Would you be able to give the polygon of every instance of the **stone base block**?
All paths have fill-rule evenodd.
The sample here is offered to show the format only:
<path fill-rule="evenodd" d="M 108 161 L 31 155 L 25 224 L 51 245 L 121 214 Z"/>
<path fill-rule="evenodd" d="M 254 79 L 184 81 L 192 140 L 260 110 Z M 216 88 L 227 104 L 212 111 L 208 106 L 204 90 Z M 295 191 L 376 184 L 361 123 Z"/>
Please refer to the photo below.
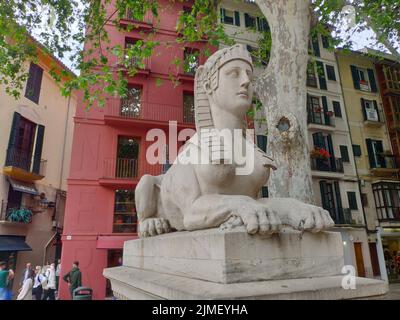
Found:
<path fill-rule="evenodd" d="M 313 278 L 262 281 L 224 284 L 166 274 L 129 267 L 117 267 L 104 270 L 104 276 L 110 280 L 115 295 L 118 299 L 137 300 L 165 299 L 178 300 L 200 300 L 209 299 L 213 300 L 266 299 L 282 300 L 295 299 L 316 299 L 320 300 L 331 299 L 350 299 L 383 295 L 389 290 L 386 282 L 365 278 L 355 278 L 355 289 L 343 289 L 341 285 L 344 276 L 333 276 Z"/>
<path fill-rule="evenodd" d="M 294 279 L 340 275 L 344 263 L 343 256 L 343 246 L 340 233 L 334 232 L 322 232 L 314 234 L 309 232 L 302 233 L 289 229 L 285 230 L 268 238 L 257 235 L 250 235 L 242 228 L 222 232 L 217 229 L 202 230 L 191 232 L 178 232 L 152 237 L 124 242 L 123 265 L 127 267 L 220 283 L 232 283 L 256 281 L 287 279 Z"/>

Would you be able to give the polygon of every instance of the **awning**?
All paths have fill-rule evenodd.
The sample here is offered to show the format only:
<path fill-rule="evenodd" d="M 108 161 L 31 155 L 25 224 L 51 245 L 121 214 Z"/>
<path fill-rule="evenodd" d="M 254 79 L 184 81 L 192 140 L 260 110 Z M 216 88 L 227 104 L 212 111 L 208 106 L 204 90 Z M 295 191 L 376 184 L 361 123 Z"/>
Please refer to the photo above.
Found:
<path fill-rule="evenodd" d="M 32 251 L 32 249 L 25 241 L 25 237 L 21 236 L 6 236 L 0 235 L 0 251 Z"/>
<path fill-rule="evenodd" d="M 13 178 L 8 177 L 8 179 L 14 191 L 17 191 L 35 195 L 39 195 L 39 193 L 35 187 L 36 186 L 32 183 L 29 183 L 16 180 L 12 179 Z"/>

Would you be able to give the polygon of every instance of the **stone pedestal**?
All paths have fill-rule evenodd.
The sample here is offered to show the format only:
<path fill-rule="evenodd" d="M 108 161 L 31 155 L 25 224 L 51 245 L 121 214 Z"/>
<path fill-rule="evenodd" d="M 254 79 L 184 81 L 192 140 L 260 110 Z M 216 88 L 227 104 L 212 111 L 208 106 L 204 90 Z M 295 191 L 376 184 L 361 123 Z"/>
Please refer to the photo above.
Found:
<path fill-rule="evenodd" d="M 202 230 L 193 232 L 178 232 L 149 238 L 127 241 L 124 246 L 123 267 L 104 269 L 104 276 L 110 279 L 115 296 L 124 299 L 343 299 L 379 295 L 384 294 L 387 290 L 387 284 L 382 281 L 356 277 L 356 289 L 342 289 L 343 246 L 340 233 L 332 232 L 323 232 L 314 234 L 307 232 L 303 234 L 292 230 L 286 230 L 269 238 L 264 238 L 258 235 L 250 235 L 242 228 L 222 232 L 217 229 Z"/>

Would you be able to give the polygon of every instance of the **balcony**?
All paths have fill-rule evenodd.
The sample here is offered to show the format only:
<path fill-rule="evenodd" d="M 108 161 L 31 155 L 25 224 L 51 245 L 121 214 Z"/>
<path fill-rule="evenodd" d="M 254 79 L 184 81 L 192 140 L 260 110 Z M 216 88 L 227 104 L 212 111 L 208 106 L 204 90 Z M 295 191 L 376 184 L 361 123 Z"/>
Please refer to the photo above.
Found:
<path fill-rule="evenodd" d="M 385 88 L 383 93 L 386 94 L 400 94 L 400 69 L 396 69 L 392 67 L 385 67 L 383 71 L 384 71 L 385 81 L 383 84 L 384 89 Z"/>
<path fill-rule="evenodd" d="M 145 14 L 142 20 L 138 20 L 134 18 L 132 12 L 128 9 L 127 12 L 124 18 L 119 21 L 120 26 L 134 29 L 145 30 L 152 30 L 153 26 L 153 15 L 150 11 L 146 13 Z"/>
<path fill-rule="evenodd" d="M 183 105 L 171 105 L 155 103 L 143 102 L 122 103 L 122 100 L 117 98 L 108 98 L 106 104 L 104 114 L 104 119 L 106 124 L 117 125 L 132 125 L 133 122 L 147 127 L 162 126 L 168 126 L 169 121 L 178 121 L 178 127 L 183 127 L 194 128 L 194 120 L 193 111 L 184 109 Z"/>
<path fill-rule="evenodd" d="M 334 166 L 332 160 L 330 159 L 319 159 L 311 158 L 311 170 L 322 171 L 337 172 L 342 173 L 344 172 L 342 160 L 341 158 L 334 158 Z"/>
<path fill-rule="evenodd" d="M 7 222 L 12 223 L 16 225 L 24 225 L 28 224 L 32 222 L 33 213 L 32 212 L 32 208 L 25 207 L 21 206 L 16 206 L 7 202 L 3 200 L 1 201 L 0 214 L 0 222 Z"/>
<path fill-rule="evenodd" d="M 128 59 L 123 63 L 118 66 L 122 68 L 123 68 L 126 76 L 134 76 L 138 74 L 146 75 L 150 74 L 151 66 L 151 57 L 143 59 L 143 61 L 139 61 L 135 58 Z M 133 69 L 136 72 L 131 74 L 128 69 Z"/>
<path fill-rule="evenodd" d="M 334 131 L 335 129 L 335 119 L 332 111 L 328 111 L 326 115 L 322 112 L 324 111 L 318 112 L 308 110 L 307 117 L 308 129 L 309 129 L 313 131 Z"/>
<path fill-rule="evenodd" d="M 350 225 L 355 224 L 353 221 L 352 216 L 351 209 L 347 208 L 338 208 L 337 211 L 337 216 L 333 218 L 335 225 Z"/>
<path fill-rule="evenodd" d="M 3 174 L 15 179 L 23 181 L 30 182 L 43 179 L 45 177 L 45 173 L 47 164 L 47 160 L 33 158 L 33 164 L 32 161 L 32 157 L 29 153 L 24 150 L 16 148 L 12 148 L 7 150 L 6 163 L 3 169 Z"/>
<path fill-rule="evenodd" d="M 365 110 L 365 114 L 364 125 L 370 127 L 376 128 L 381 127 L 384 125 L 384 122 L 382 121 L 383 117 L 382 112 L 378 111 L 374 109 L 367 109 L 369 110 Z"/>
<path fill-rule="evenodd" d="M 103 174 L 99 181 L 101 185 L 109 186 L 113 186 L 123 188 L 134 187 L 137 183 L 139 173 L 138 164 L 138 159 L 118 158 L 109 158 L 104 160 L 103 167 Z"/>
<path fill-rule="evenodd" d="M 384 165 L 380 167 L 369 168 L 372 176 L 381 177 L 398 177 L 399 172 L 400 170 L 397 166 L 395 160 L 395 156 L 391 154 L 379 154 L 381 155 L 377 155 L 382 159 L 380 163 L 384 163 Z"/>

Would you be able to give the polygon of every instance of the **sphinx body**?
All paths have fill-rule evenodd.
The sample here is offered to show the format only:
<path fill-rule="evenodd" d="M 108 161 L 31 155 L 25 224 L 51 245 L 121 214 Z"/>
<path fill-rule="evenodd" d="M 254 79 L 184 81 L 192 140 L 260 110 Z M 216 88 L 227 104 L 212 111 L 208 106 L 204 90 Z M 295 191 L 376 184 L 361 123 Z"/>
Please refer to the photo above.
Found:
<path fill-rule="evenodd" d="M 135 191 L 135 197 L 139 223 L 139 237 L 152 236 L 169 232 L 173 230 L 195 230 L 219 227 L 223 229 L 244 225 L 249 233 L 272 234 L 278 232 L 284 224 L 297 229 L 317 232 L 335 225 L 327 211 L 319 207 L 288 198 L 258 198 L 259 192 L 268 180 L 270 170 L 276 169 L 273 160 L 257 147 L 252 140 L 244 136 L 235 136 L 235 130 L 245 130 L 243 119 L 252 102 L 253 91 L 251 81 L 253 69 L 251 57 L 243 45 L 237 45 L 217 51 L 211 56 L 204 65 L 197 68 L 195 80 L 195 112 L 197 133 L 189 140 L 173 165 L 164 175 L 157 176 L 143 175 Z M 226 159 L 226 146 L 221 144 L 221 138 L 214 133 L 215 129 L 231 131 L 233 139 L 229 145 L 231 154 L 245 150 L 245 162 L 238 163 L 236 158 Z M 198 163 L 198 158 L 187 155 L 206 155 L 207 163 Z M 238 169 L 251 168 L 244 174 L 238 174 Z"/>

